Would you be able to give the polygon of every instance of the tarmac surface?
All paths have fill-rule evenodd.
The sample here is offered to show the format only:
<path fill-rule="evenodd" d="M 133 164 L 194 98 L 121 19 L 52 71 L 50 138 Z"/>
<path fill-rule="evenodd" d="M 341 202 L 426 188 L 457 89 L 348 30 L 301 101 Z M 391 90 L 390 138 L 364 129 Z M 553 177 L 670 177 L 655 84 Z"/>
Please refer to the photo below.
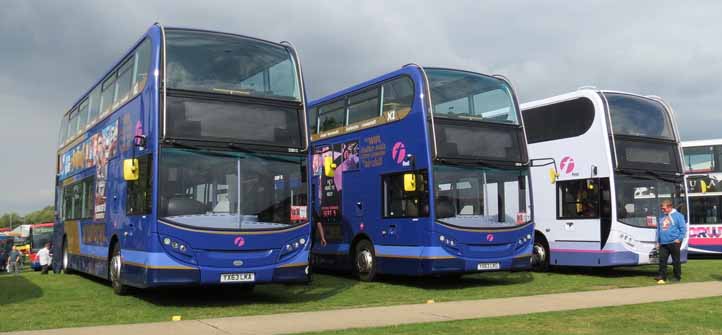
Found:
<path fill-rule="evenodd" d="M 306 332 L 387 326 L 405 324 L 482 318 L 579 309 L 649 303 L 675 300 L 722 296 L 722 280 L 708 282 L 684 283 L 642 287 L 505 298 L 377 307 L 277 314 L 197 320 L 175 321 L 152 323 L 69 328 L 21 332 L 12 332 L 7 334 L 76 335 L 92 335 L 161 334 L 184 335 L 214 334 L 285 334 Z"/>

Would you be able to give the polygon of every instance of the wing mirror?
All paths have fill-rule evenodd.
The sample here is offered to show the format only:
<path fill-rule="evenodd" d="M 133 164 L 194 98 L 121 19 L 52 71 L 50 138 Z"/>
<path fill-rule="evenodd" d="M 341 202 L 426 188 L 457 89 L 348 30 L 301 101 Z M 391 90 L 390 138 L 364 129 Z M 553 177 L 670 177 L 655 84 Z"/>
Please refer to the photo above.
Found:
<path fill-rule="evenodd" d="M 541 158 L 537 159 L 530 159 L 530 167 L 541 167 L 545 166 L 552 165 L 552 168 L 550 168 L 548 173 L 551 184 L 555 184 L 556 180 L 558 179 L 559 175 L 557 168 L 556 161 L 552 158 Z"/>
<path fill-rule="evenodd" d="M 416 191 L 416 175 L 412 173 L 406 173 L 403 175 L 404 179 L 404 191 L 409 192 Z"/>
<path fill-rule="evenodd" d="M 550 183 L 554 185 L 559 175 L 558 174 L 555 169 L 551 168 L 549 170 L 549 175 Z"/>
<path fill-rule="evenodd" d="M 324 157 L 324 173 L 326 177 L 334 177 L 334 172 L 337 166 L 334 162 L 333 164 L 333 158 L 329 156 L 325 156 L 327 157 Z"/>
<path fill-rule="evenodd" d="M 134 181 L 139 179 L 139 163 L 138 159 L 133 158 L 131 159 L 125 159 L 123 162 L 123 176 L 125 181 Z"/>

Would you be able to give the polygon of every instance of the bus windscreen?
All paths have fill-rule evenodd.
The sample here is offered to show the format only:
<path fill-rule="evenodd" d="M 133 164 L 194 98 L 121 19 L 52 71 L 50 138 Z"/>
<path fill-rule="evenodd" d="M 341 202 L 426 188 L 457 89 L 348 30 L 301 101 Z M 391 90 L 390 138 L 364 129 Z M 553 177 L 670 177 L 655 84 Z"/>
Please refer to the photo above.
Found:
<path fill-rule="evenodd" d="M 612 124 L 614 135 L 624 135 L 628 136 L 657 138 L 667 140 L 674 140 L 674 136 L 671 121 L 663 105 L 659 102 L 652 99 L 627 94 L 615 93 L 603 93 L 609 105 L 609 112 L 611 116 Z"/>
<path fill-rule="evenodd" d="M 684 186 L 680 183 L 675 183 L 657 178 L 644 176 L 622 175 L 615 176 L 615 188 L 617 207 L 617 218 L 623 223 L 634 226 L 652 228 L 656 227 L 657 218 L 660 214 L 660 202 L 663 200 L 671 200 L 675 208 L 683 212 L 685 203 Z"/>
<path fill-rule="evenodd" d="M 429 68 L 426 71 L 429 83 L 434 116 L 437 117 L 502 123 L 507 124 L 519 124 L 518 111 L 514 102 L 510 86 L 504 81 L 497 78 L 464 71 Z"/>
<path fill-rule="evenodd" d="M 300 156 L 255 154 L 239 152 L 222 152 L 168 148 L 163 148 L 161 152 L 159 172 L 159 217 L 173 223 L 192 227 L 225 230 L 262 230 L 283 228 L 308 221 L 306 213 L 307 199 L 306 180 L 303 175 L 305 170 L 304 157 Z"/>
<path fill-rule="evenodd" d="M 167 79 L 169 88 L 196 91 L 203 91 L 235 95 L 260 97 L 296 101 L 301 101 L 298 76 L 292 55 L 287 48 L 260 40 L 233 35 L 199 31 L 169 29 L 166 34 L 167 66 Z"/>
<path fill-rule="evenodd" d="M 531 203 L 528 191 L 528 175 L 526 170 L 504 170 L 444 165 L 438 164 L 434 166 L 435 190 L 435 206 L 437 220 L 448 225 L 470 228 L 497 228 L 510 227 L 528 222 L 531 218 Z"/>

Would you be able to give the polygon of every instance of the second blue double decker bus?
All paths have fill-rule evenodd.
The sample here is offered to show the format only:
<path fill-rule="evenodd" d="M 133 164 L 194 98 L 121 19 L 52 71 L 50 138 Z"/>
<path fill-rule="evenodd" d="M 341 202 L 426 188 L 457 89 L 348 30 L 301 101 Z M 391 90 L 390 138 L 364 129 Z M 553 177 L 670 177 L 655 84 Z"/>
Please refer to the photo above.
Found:
<path fill-rule="evenodd" d="M 371 281 L 378 274 L 414 275 L 459 274 L 483 271 L 529 269 L 532 250 L 533 228 L 525 135 L 516 98 L 510 83 L 502 77 L 442 68 L 425 68 L 412 64 L 400 69 L 310 103 L 309 123 L 312 142 L 311 204 L 313 215 L 322 228 L 312 250 L 313 263 L 315 267 L 352 270 L 360 280 Z"/>

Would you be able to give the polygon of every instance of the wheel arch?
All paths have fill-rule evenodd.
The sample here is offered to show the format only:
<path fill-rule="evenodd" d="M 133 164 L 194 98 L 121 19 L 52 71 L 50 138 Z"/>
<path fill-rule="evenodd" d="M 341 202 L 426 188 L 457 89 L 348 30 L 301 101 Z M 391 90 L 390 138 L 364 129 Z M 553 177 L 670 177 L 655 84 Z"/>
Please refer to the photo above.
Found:
<path fill-rule="evenodd" d="M 374 248 L 375 250 L 375 245 L 372 238 L 366 233 L 358 233 L 352 240 L 350 245 L 349 248 L 349 254 L 351 257 L 355 257 L 355 250 L 356 246 L 360 241 L 364 240 L 368 240 Z"/>

